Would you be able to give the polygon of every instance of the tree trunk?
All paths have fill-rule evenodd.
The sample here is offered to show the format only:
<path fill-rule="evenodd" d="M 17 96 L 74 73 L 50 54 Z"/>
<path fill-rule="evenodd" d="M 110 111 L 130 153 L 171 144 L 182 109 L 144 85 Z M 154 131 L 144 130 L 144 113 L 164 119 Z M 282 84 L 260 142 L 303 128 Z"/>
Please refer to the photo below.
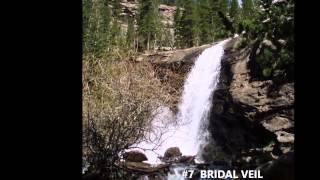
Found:
<path fill-rule="evenodd" d="M 136 49 L 135 48 L 136 52 L 138 52 L 139 42 L 139 38 L 138 35 L 136 39 L 136 43 L 135 47 Z"/>
<path fill-rule="evenodd" d="M 149 45 L 150 37 L 150 33 L 148 33 L 147 42 L 147 51 L 149 51 Z"/>
<path fill-rule="evenodd" d="M 157 44 L 156 40 L 157 42 L 156 38 L 156 34 L 155 36 L 153 48 L 155 52 L 156 48 L 156 42 Z"/>

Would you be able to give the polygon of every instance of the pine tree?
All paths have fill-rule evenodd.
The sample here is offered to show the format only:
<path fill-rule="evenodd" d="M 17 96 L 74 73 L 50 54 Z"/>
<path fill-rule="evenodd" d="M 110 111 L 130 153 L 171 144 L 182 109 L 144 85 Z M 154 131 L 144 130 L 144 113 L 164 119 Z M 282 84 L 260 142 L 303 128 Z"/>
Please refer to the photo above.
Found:
<path fill-rule="evenodd" d="M 82 1 L 83 13 L 83 18 L 82 16 L 83 22 L 83 47 L 84 53 L 85 53 L 89 52 L 91 48 L 90 46 L 92 37 L 90 31 L 91 28 L 92 30 L 92 23 L 90 22 L 92 14 L 92 5 L 93 5 L 91 0 L 84 0 Z"/>
<path fill-rule="evenodd" d="M 241 21 L 239 21 L 239 29 L 241 26 L 245 32 L 249 32 L 244 35 L 247 36 L 252 36 L 248 33 L 253 33 L 255 28 L 254 26 L 256 25 L 254 22 L 254 21 L 257 17 L 256 18 L 257 14 L 256 9 L 253 5 L 253 1 L 251 0 L 243 0 L 242 3 L 241 17 Z"/>
<path fill-rule="evenodd" d="M 238 20 L 238 16 L 239 10 L 238 0 L 232 0 L 231 3 L 230 7 L 230 11 L 229 13 L 232 20 L 233 20 L 234 24 L 236 24 Z"/>
<path fill-rule="evenodd" d="M 159 32 L 160 22 L 159 18 L 158 9 L 159 4 L 157 0 L 141 0 L 139 1 L 138 20 L 137 18 L 138 28 L 139 38 L 141 43 L 140 44 L 143 49 L 145 49 L 149 50 L 151 46 L 152 40 L 154 43 L 153 48 L 155 48 L 157 40 L 160 39 Z"/>
<path fill-rule="evenodd" d="M 99 10 L 100 14 L 99 16 L 100 24 L 98 21 L 99 32 L 99 36 L 98 37 L 101 42 L 101 47 L 99 48 L 106 48 L 107 44 L 108 45 L 107 41 L 108 41 L 109 30 L 110 20 L 111 22 L 110 14 L 110 10 L 108 6 L 108 0 L 100 0 L 100 2 L 98 6 L 100 7 Z"/>
<path fill-rule="evenodd" d="M 192 15 L 193 25 L 192 29 L 193 35 L 193 43 L 195 46 L 199 46 L 200 42 L 201 31 L 200 24 L 200 9 L 198 5 L 198 2 L 197 4 L 193 6 L 193 11 L 192 9 L 193 13 Z"/>
<path fill-rule="evenodd" d="M 181 15 L 182 17 L 181 5 L 180 0 L 177 0 L 176 3 L 176 10 L 174 16 L 174 32 L 175 46 L 177 47 L 181 47 L 182 42 L 181 31 Z"/>
<path fill-rule="evenodd" d="M 212 27 L 212 15 L 209 2 L 208 0 L 199 0 L 198 5 L 198 9 L 200 20 L 199 26 L 200 28 L 200 44 L 204 44 L 210 42 L 212 39 L 211 29 Z"/>
<path fill-rule="evenodd" d="M 108 44 L 109 28 L 110 20 L 110 10 L 108 6 L 108 0 L 100 0 L 94 1 L 88 0 L 84 0 L 83 3 L 83 35 L 84 53 L 89 53 L 97 55 L 101 54 L 106 48 Z"/>
<path fill-rule="evenodd" d="M 228 13 L 229 7 L 228 9 L 229 5 L 229 0 L 219 0 L 220 11 L 224 14 L 227 15 Z"/>
<path fill-rule="evenodd" d="M 121 7 L 120 0 L 112 0 L 112 4 L 113 8 L 112 7 L 113 11 L 113 16 L 119 18 L 120 16 L 121 11 Z"/>
<path fill-rule="evenodd" d="M 242 18 L 247 19 L 252 19 L 253 15 L 253 4 L 252 0 L 242 0 Z"/>
<path fill-rule="evenodd" d="M 126 43 L 128 48 L 132 48 L 134 43 L 134 37 L 135 33 L 134 24 L 134 18 L 132 17 L 128 17 L 128 26 L 126 36 Z"/>
<path fill-rule="evenodd" d="M 183 9 L 184 9 L 181 16 L 180 23 L 181 29 L 180 33 L 181 37 L 181 46 L 184 48 L 188 47 L 192 47 L 194 44 L 194 34 L 193 30 L 194 22 L 194 12 L 193 5 L 194 5 L 192 0 L 185 0 L 183 5 Z"/>
<path fill-rule="evenodd" d="M 210 32 L 211 42 L 216 40 L 217 39 L 223 38 L 226 37 L 225 27 L 224 26 L 222 20 L 219 16 L 219 12 L 222 12 L 223 14 L 227 14 L 223 11 L 226 11 L 225 5 L 224 1 L 218 0 L 210 0 L 209 3 L 210 21 Z"/>
<path fill-rule="evenodd" d="M 174 5 L 175 4 L 175 0 L 161 0 L 162 5 L 163 4 L 170 5 Z"/>
<path fill-rule="evenodd" d="M 112 24 L 112 26 L 110 30 L 110 45 L 114 47 L 119 47 L 120 43 L 121 33 L 121 27 L 117 19 L 115 18 L 114 17 Z"/>

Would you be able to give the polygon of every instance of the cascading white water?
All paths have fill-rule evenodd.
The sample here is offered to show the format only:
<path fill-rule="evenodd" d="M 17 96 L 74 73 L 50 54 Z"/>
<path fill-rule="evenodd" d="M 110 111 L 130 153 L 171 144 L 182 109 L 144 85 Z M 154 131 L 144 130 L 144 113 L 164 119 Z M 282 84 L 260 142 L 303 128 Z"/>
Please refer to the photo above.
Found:
<path fill-rule="evenodd" d="M 163 155 L 166 150 L 171 147 L 179 147 L 183 155 L 198 155 L 197 158 L 200 158 L 199 151 L 201 144 L 205 143 L 204 140 L 208 132 L 203 127 L 207 127 L 207 117 L 212 104 L 211 97 L 217 85 L 220 72 L 220 67 L 221 59 L 224 53 L 224 44 L 230 39 L 226 39 L 203 51 L 201 55 L 197 59 L 185 82 L 182 98 L 178 108 L 177 121 L 179 125 L 169 125 L 160 121 L 164 119 L 168 120 L 174 116 L 171 115 L 164 118 L 163 116 L 170 114 L 169 109 L 163 108 L 164 111 L 158 116 L 154 124 L 155 127 L 163 127 L 167 132 L 161 136 L 162 144 L 156 149 L 152 151 L 145 151 L 145 153 L 148 158 L 148 163 L 155 164 L 160 163 L 158 156 Z M 146 149 L 153 149 L 155 144 L 143 142 L 136 146 Z M 152 135 L 154 139 L 158 137 L 156 133 Z M 166 126 L 162 125 L 166 124 Z"/>
<path fill-rule="evenodd" d="M 199 56 L 194 65 L 185 82 L 181 105 L 180 103 L 179 107 L 179 111 L 178 115 L 179 121 L 186 126 L 182 126 L 181 131 L 183 131 L 184 136 L 188 137 L 188 142 L 181 144 L 180 148 L 183 154 L 187 154 L 194 155 L 199 153 L 199 147 L 204 141 L 208 133 L 206 129 L 208 121 L 207 122 L 207 117 L 211 107 L 211 96 L 215 89 L 219 79 L 221 59 L 224 53 L 223 45 L 229 40 L 227 39 L 203 51 L 203 53 Z"/>

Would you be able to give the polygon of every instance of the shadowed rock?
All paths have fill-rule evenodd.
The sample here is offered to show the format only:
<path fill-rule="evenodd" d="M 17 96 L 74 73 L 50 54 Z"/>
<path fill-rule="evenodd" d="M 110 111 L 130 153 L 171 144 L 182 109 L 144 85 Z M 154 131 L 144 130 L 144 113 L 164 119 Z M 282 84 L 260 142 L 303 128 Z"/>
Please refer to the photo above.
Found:
<path fill-rule="evenodd" d="M 128 151 L 130 152 L 125 152 L 123 156 L 126 161 L 135 162 L 140 162 L 148 160 L 145 154 L 139 151 Z"/>
<path fill-rule="evenodd" d="M 180 151 L 181 150 L 177 147 L 170 147 L 172 148 L 168 148 L 165 153 L 164 156 L 165 159 L 168 159 L 180 157 L 182 154 Z"/>

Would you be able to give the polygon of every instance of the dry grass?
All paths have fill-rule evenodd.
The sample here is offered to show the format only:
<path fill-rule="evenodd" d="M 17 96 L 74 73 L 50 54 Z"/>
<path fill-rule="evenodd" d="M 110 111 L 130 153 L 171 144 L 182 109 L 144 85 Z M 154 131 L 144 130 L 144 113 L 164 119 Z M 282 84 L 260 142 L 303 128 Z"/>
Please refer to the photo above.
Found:
<path fill-rule="evenodd" d="M 157 108 L 171 102 L 172 97 L 168 92 L 168 87 L 155 77 L 153 67 L 147 62 L 135 62 L 128 60 L 113 60 L 128 56 L 115 53 L 111 57 L 98 59 L 93 57 L 83 57 L 83 117 L 84 139 L 83 146 L 84 153 L 88 160 L 99 173 L 110 173 L 114 167 L 114 162 L 120 158 L 119 154 L 132 145 L 148 139 L 147 132 L 151 132 L 151 121 L 156 114 L 154 112 Z"/>
<path fill-rule="evenodd" d="M 171 97 L 167 90 L 168 88 L 156 78 L 152 66 L 147 62 L 140 62 L 138 63 L 127 60 L 121 61 L 116 61 L 105 59 L 84 59 L 83 68 L 83 105 L 84 119 L 89 119 L 88 115 L 96 117 L 103 116 L 110 113 L 115 115 L 119 113 L 118 110 L 127 103 L 131 101 L 139 101 L 141 108 L 144 107 L 155 109 L 160 105 L 168 103 Z"/>

